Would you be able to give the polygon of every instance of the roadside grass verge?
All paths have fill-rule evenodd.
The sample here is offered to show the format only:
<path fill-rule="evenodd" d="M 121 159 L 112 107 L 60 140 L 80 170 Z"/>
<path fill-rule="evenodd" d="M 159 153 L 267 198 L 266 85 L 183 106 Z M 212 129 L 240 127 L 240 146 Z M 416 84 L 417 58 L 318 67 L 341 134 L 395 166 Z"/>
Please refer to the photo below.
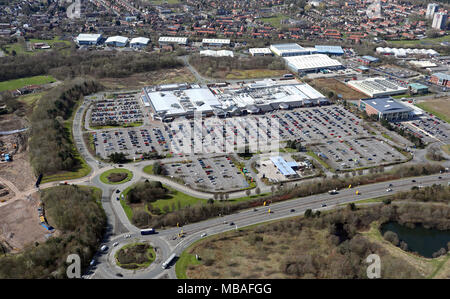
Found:
<path fill-rule="evenodd" d="M 143 168 L 143 172 L 148 173 L 146 174 L 154 175 L 153 168 L 153 164 L 149 165 L 148 165 Z"/>
<path fill-rule="evenodd" d="M 120 184 L 125 183 L 131 180 L 133 176 L 133 174 L 130 170 L 122 168 L 113 168 L 115 169 L 111 169 L 104 172 L 100 175 L 100 181 L 106 184 Z M 126 178 L 122 180 L 117 182 L 113 182 L 108 179 L 109 175 L 113 174 L 115 173 L 125 173 L 127 174 Z"/>
<path fill-rule="evenodd" d="M 200 261 L 196 259 L 195 255 L 188 253 L 186 249 L 185 251 L 182 252 L 182 253 L 177 261 L 175 265 L 175 271 L 177 279 L 188 279 L 187 274 L 187 270 L 188 266 L 193 265 L 198 265 L 202 263 Z"/>
<path fill-rule="evenodd" d="M 442 145 L 441 148 L 446 154 L 450 155 L 450 144 L 444 144 L 446 145 Z"/>
<path fill-rule="evenodd" d="M 329 165 L 324 161 L 316 154 L 312 151 L 308 151 L 306 154 L 311 157 L 318 161 L 320 164 L 328 170 L 332 172 L 335 172 L 335 170 Z"/>
<path fill-rule="evenodd" d="M 117 125 L 113 125 L 95 126 L 90 126 L 90 128 L 95 130 L 108 129 L 118 129 L 123 128 L 138 127 L 143 125 L 143 122 L 134 122 L 130 123 L 126 123 Z"/>

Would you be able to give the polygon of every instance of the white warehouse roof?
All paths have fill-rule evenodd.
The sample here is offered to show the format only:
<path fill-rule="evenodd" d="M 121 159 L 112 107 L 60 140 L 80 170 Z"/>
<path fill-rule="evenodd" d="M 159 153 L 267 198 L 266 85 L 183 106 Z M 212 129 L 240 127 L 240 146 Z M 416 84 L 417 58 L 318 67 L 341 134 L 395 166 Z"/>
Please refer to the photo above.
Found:
<path fill-rule="evenodd" d="M 283 57 L 283 58 L 289 66 L 297 71 L 305 71 L 319 69 L 323 68 L 336 67 L 343 66 L 339 61 L 335 60 L 324 54 L 313 54 L 311 55 L 305 55 L 297 56 Z"/>
<path fill-rule="evenodd" d="M 187 44 L 188 37 L 170 37 L 164 36 L 159 38 L 159 42 L 171 43 L 186 44 Z"/>
<path fill-rule="evenodd" d="M 214 50 L 202 50 L 201 52 L 200 50 L 200 55 L 216 57 L 234 57 L 234 55 L 232 51 L 226 50 L 212 51 Z"/>
<path fill-rule="evenodd" d="M 108 37 L 106 41 L 104 42 L 107 43 L 117 43 L 126 44 L 128 42 L 128 38 L 127 37 L 119 36 L 111 36 L 113 37 Z"/>
<path fill-rule="evenodd" d="M 130 43 L 131 45 L 134 44 L 142 44 L 147 45 L 149 43 L 150 39 L 145 37 L 138 37 L 131 39 Z"/>
<path fill-rule="evenodd" d="M 373 78 L 370 78 L 362 80 L 353 80 L 346 83 L 351 87 L 371 97 L 385 96 L 388 95 L 402 94 L 407 92 L 408 88 L 402 86 L 391 80 L 381 77 L 377 77 Z"/>
<path fill-rule="evenodd" d="M 249 53 L 253 55 L 256 54 L 272 54 L 271 50 L 268 48 L 250 48 L 249 51 Z"/>
<path fill-rule="evenodd" d="M 96 42 L 100 39 L 102 35 L 100 34 L 85 34 L 81 33 L 83 34 L 79 34 L 76 39 L 78 43 L 79 42 L 81 41 L 88 42 Z"/>
<path fill-rule="evenodd" d="M 228 39 L 210 39 L 204 38 L 202 41 L 202 43 L 215 44 L 230 44 L 230 40 Z"/>

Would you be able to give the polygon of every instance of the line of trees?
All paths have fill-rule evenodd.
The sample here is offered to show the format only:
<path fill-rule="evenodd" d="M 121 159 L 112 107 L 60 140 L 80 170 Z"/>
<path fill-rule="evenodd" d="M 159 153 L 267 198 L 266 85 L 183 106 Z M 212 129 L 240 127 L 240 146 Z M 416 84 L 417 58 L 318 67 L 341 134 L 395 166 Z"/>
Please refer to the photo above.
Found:
<path fill-rule="evenodd" d="M 70 128 L 65 128 L 65 123 L 71 116 L 74 108 L 79 100 L 84 96 L 99 91 L 102 87 L 95 80 L 77 78 L 61 85 L 47 93 L 40 101 L 34 110 L 31 116 L 31 137 L 29 141 L 30 155 L 30 160 L 36 174 L 42 173 L 46 175 L 53 174 L 62 171 L 67 171 L 76 169 L 79 165 L 80 161 L 76 158 L 76 150 L 72 142 L 71 137 Z"/>
<path fill-rule="evenodd" d="M 101 241 L 106 228 L 106 216 L 100 204 L 101 195 L 91 189 L 74 185 L 66 185 L 43 190 L 41 200 L 43 201 L 49 223 L 62 233 L 57 236 L 53 236 L 43 243 L 29 244 L 20 254 L 8 254 L 0 258 L 0 279 L 10 278 L 23 279 L 67 278 L 66 273 L 67 266 L 66 261 L 68 255 L 77 253 L 80 257 L 82 270 L 87 268 Z"/>
<path fill-rule="evenodd" d="M 56 51 L 52 51 L 33 55 L 29 55 L 9 56 L 0 58 L 0 68 L 3 70 L 0 73 L 0 81 L 3 81 L 31 76 L 49 74 L 61 80 L 87 75 L 98 78 L 109 77 L 119 78 L 128 76 L 132 74 L 182 66 L 182 62 L 174 55 L 153 53 L 154 54 L 129 52 L 123 53 L 113 51 L 113 52 L 96 51 L 88 52 L 72 51 L 69 55 Z"/>

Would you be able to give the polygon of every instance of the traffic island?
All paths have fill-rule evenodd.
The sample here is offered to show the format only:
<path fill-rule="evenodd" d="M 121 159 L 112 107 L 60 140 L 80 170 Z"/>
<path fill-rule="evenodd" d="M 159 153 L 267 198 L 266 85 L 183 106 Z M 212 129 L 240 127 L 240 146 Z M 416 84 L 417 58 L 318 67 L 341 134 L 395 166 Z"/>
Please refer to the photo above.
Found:
<path fill-rule="evenodd" d="M 146 243 L 142 242 L 139 242 L 126 245 L 119 249 L 115 254 L 115 261 L 118 266 L 124 269 L 131 270 L 137 270 L 146 268 L 150 266 L 155 260 L 156 255 L 153 247 Z"/>
<path fill-rule="evenodd" d="M 132 172 L 126 169 L 119 169 L 113 168 L 115 169 L 111 169 L 104 172 L 100 175 L 100 181 L 106 184 L 122 184 L 127 182 L 131 180 L 133 176 Z"/>

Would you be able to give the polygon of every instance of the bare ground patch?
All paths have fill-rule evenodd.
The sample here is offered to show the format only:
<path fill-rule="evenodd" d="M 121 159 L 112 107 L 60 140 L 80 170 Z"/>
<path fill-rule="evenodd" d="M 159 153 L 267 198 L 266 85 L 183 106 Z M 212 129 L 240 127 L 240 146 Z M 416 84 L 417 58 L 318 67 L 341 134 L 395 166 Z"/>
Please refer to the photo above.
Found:
<path fill-rule="evenodd" d="M 26 191 L 33 188 L 36 179 L 29 161 L 28 153 L 27 136 L 26 134 L 15 134 L 13 135 L 1 136 L 0 140 L 4 142 L 6 152 L 14 152 L 12 162 L 2 163 L 0 165 L 0 170 L 1 176 L 12 183 L 20 191 Z"/>
<path fill-rule="evenodd" d="M 358 100 L 362 98 L 368 98 L 365 94 L 359 92 L 349 87 L 343 83 L 333 78 L 320 78 L 316 79 L 313 79 L 310 84 L 326 95 L 329 91 L 333 91 L 337 95 L 341 94 L 344 100 Z"/>
<path fill-rule="evenodd" d="M 28 199 L 20 199 L 4 206 L 0 207 L 0 241 L 6 243 L 16 251 L 18 251 L 28 244 L 36 242 L 45 242 L 45 236 L 49 232 L 39 224 L 39 218 L 37 209 L 39 204 L 39 195 L 35 193 Z"/>
<path fill-rule="evenodd" d="M 154 85 L 177 83 L 182 83 L 186 82 L 190 83 L 195 82 L 195 78 L 191 72 L 185 67 L 180 68 L 168 69 L 149 72 L 136 74 L 123 78 L 106 78 L 100 79 L 101 84 L 110 89 L 139 89 L 145 86 Z"/>

